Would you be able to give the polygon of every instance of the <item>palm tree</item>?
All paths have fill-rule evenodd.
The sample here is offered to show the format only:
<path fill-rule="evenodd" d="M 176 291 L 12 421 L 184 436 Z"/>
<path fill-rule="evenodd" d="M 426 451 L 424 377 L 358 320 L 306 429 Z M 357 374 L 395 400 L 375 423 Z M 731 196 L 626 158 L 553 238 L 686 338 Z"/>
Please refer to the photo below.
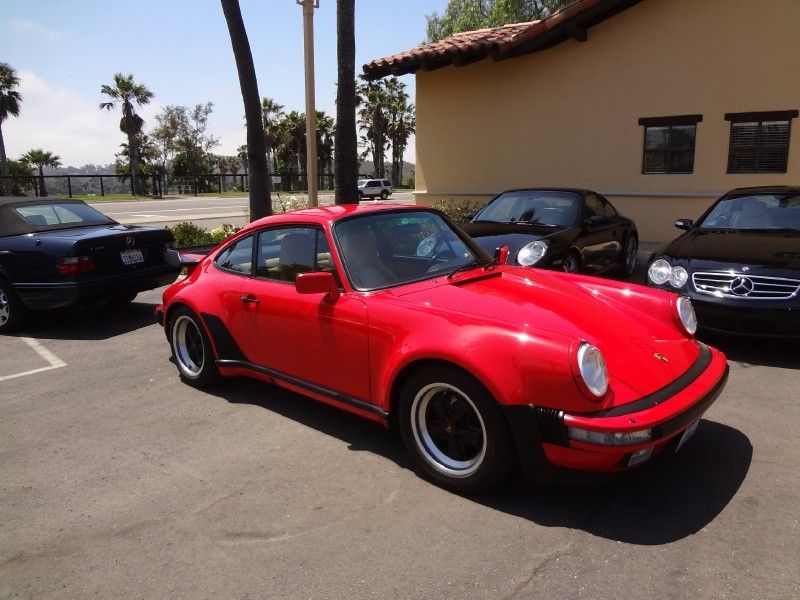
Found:
<path fill-rule="evenodd" d="M 337 0 L 337 55 L 338 69 L 336 111 L 336 122 L 334 144 L 335 200 L 336 204 L 359 203 L 357 183 L 359 169 L 356 124 L 356 110 L 357 104 L 355 74 L 355 41 L 354 8 L 355 0 Z"/>
<path fill-rule="evenodd" d="M 108 102 L 104 102 L 99 105 L 101 109 L 112 110 L 117 102 L 121 103 L 122 115 L 120 122 L 120 130 L 128 136 L 129 166 L 133 190 L 135 195 L 143 194 L 139 178 L 138 136 L 141 132 L 144 121 L 134 110 L 133 104 L 140 106 L 147 104 L 154 95 L 145 85 L 135 83 L 131 74 L 125 75 L 117 72 L 114 76 L 114 86 L 101 85 L 101 93 L 112 99 Z"/>
<path fill-rule="evenodd" d="M 238 0 L 220 0 L 228 28 L 236 64 L 245 111 L 249 168 L 249 199 L 251 220 L 255 220 L 271 214 L 271 199 L 266 158 L 266 145 L 256 75 L 249 43 Z"/>
<path fill-rule="evenodd" d="M 361 107 L 359 113 L 361 124 L 361 129 L 366 132 L 366 136 L 369 141 L 368 148 L 368 153 L 372 155 L 375 176 L 379 178 L 385 177 L 385 150 L 388 143 L 387 136 L 388 121 L 387 112 L 387 106 L 389 102 L 389 97 L 384 83 L 380 82 L 365 81 L 358 90 Z"/>
<path fill-rule="evenodd" d="M 0 62 L 0 175 L 7 178 L 9 171 L 3 135 L 2 134 L 2 123 L 10 116 L 18 116 L 22 98 L 20 93 L 14 89 L 19 85 L 20 81 L 15 71 L 8 63 Z M 4 193 L 5 185 L 5 178 L 0 181 L 0 193 Z"/>
<path fill-rule="evenodd" d="M 406 85 L 395 77 L 390 77 L 385 84 L 388 100 L 387 110 L 389 115 L 389 121 L 387 127 L 387 133 L 392 149 L 392 156 L 391 177 L 393 185 L 398 186 L 402 185 L 403 175 L 403 156 L 410 136 L 415 130 L 415 110 L 413 104 L 409 104 L 409 96 L 405 91 Z"/>
<path fill-rule="evenodd" d="M 43 166 L 54 167 L 61 166 L 60 157 L 49 152 L 44 151 L 41 149 L 33 149 L 22 155 L 21 159 L 29 168 L 38 167 L 39 185 L 39 196 L 47 196 L 47 192 L 43 172 Z"/>
<path fill-rule="evenodd" d="M 273 98 L 264 97 L 262 100 L 262 120 L 267 150 L 267 161 L 269 169 L 274 172 L 275 167 L 274 160 L 274 156 L 278 143 L 279 133 L 277 129 L 279 123 L 285 115 L 283 111 L 284 106 L 279 104 Z"/>
<path fill-rule="evenodd" d="M 334 130 L 334 119 L 323 111 L 316 111 L 317 154 L 318 156 L 318 173 L 321 175 L 331 174 L 334 142 L 333 138 Z"/>

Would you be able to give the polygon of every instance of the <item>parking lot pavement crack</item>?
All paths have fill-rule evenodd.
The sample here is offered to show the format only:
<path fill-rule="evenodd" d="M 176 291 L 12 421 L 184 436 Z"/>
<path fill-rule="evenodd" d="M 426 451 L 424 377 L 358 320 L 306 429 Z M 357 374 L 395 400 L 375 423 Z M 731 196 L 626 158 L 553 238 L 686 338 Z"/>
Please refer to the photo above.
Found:
<path fill-rule="evenodd" d="M 540 562 L 526 578 L 520 582 L 507 594 L 503 596 L 503 600 L 510 600 L 514 598 L 520 597 L 529 584 L 538 577 L 538 575 L 553 563 L 570 554 L 573 544 L 569 543 L 566 547 L 550 553 L 543 558 Z M 525 597 L 531 597 L 526 592 Z"/>

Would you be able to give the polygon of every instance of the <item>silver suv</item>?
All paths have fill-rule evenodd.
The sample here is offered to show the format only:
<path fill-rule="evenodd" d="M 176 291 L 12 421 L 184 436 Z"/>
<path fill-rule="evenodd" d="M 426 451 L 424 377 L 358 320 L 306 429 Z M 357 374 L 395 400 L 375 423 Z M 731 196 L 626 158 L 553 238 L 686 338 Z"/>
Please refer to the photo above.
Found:
<path fill-rule="evenodd" d="M 376 198 L 380 195 L 380 198 L 385 200 L 388 196 L 392 194 L 392 187 L 390 181 L 385 179 L 362 179 L 358 181 L 359 198 Z"/>

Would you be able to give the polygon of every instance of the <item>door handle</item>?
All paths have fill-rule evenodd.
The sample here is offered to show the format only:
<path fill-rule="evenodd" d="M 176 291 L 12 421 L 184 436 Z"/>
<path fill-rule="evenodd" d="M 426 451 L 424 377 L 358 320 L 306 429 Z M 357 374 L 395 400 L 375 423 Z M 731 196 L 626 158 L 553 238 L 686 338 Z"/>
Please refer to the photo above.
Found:
<path fill-rule="evenodd" d="M 241 295 L 241 301 L 246 304 L 257 304 L 260 302 L 259 299 L 254 296 L 245 294 L 247 295 Z"/>

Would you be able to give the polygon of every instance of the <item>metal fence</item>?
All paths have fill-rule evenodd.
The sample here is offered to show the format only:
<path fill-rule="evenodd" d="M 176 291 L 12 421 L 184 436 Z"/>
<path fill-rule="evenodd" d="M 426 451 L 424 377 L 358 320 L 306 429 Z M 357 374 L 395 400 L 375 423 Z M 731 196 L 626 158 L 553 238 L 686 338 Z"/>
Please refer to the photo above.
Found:
<path fill-rule="evenodd" d="M 32 194 L 36 196 L 52 195 L 73 197 L 78 196 L 135 195 L 131 178 L 125 175 L 100 175 L 67 174 L 59 175 L 0 176 L 0 195 L 14 196 Z M 183 176 L 168 178 L 160 174 L 139 176 L 143 195 L 160 198 L 166 195 L 181 195 L 222 194 L 232 192 L 248 193 L 248 175 L 243 173 L 203 174 L 195 176 Z M 289 172 L 280 174 L 269 174 L 273 191 L 290 192 L 305 192 L 308 188 L 307 173 Z M 334 175 L 329 173 L 319 175 L 318 189 L 331 191 L 334 187 Z M 360 178 L 371 178 L 372 174 L 360 174 Z"/>

